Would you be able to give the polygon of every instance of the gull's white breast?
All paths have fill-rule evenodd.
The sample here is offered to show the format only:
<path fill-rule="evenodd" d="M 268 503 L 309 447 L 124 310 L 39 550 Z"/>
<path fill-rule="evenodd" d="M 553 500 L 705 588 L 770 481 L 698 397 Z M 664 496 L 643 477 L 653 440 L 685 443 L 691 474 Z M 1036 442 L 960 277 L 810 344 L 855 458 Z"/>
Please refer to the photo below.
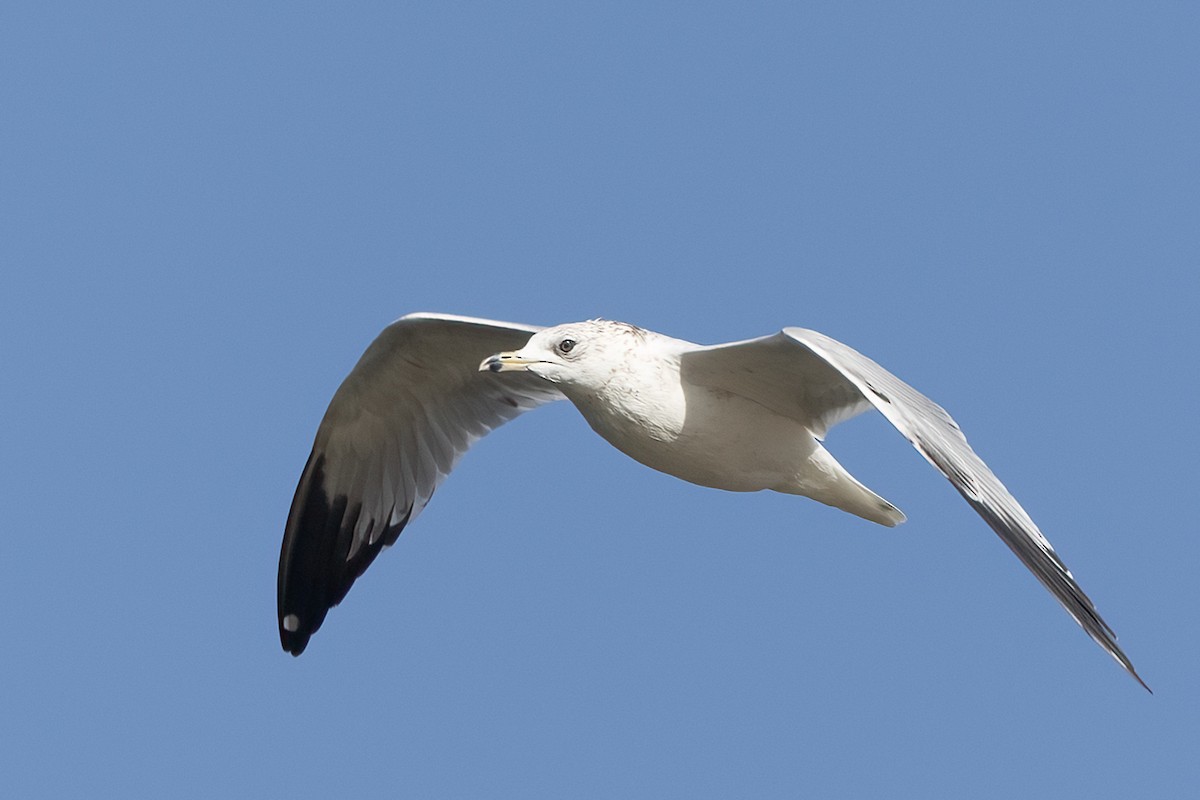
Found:
<path fill-rule="evenodd" d="M 597 393 L 566 392 L 595 431 L 622 452 L 649 467 L 699 485 L 733 491 L 754 491 L 775 488 L 791 482 L 818 445 L 812 435 L 802 424 L 778 415 L 755 402 L 728 391 L 682 383 L 677 358 L 655 358 L 628 362 L 630 368 L 614 377 Z"/>

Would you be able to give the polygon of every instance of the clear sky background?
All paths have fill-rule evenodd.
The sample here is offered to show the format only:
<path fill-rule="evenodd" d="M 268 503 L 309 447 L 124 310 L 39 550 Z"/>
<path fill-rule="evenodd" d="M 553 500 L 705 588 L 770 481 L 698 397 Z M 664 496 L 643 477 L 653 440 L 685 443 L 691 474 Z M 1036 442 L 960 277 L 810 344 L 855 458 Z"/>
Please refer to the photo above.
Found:
<path fill-rule="evenodd" d="M 466 4 L 8 3 L 0 13 L 0 258 L 3 270 L 0 572 L 0 793 L 7 797 L 1090 797 L 1181 797 L 1200 786 L 1196 371 L 1200 252 L 1200 16 L 1194 3 Z M 604 315 L 707 344 L 809 326 L 854 345 L 945 405 L 1058 548 L 1156 694 L 1147 694 L 1094 645 L 943 480 L 876 414 L 837 428 L 827 444 L 862 480 L 907 511 L 909 523 L 891 531 L 797 497 L 708 491 L 644 469 L 594 436 L 568 403 L 539 410 L 502 429 L 471 451 L 419 521 L 366 573 L 298 660 L 280 650 L 274 613 L 278 549 L 290 500 L 327 400 L 369 341 L 396 316 L 421 309 L 546 324 Z"/>

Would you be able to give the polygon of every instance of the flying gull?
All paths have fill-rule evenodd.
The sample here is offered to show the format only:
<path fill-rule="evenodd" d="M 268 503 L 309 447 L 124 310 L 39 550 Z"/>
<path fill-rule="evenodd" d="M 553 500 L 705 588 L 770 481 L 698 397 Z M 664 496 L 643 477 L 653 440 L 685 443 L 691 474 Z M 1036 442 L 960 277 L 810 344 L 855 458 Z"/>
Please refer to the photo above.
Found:
<path fill-rule="evenodd" d="M 404 316 L 383 330 L 337 390 L 320 425 L 286 522 L 278 575 L 278 619 L 282 648 L 296 656 L 366 568 L 426 506 L 435 490 L 472 443 L 500 425 L 541 404 L 565 398 L 572 401 L 592 428 L 613 446 L 646 466 L 702 486 L 740 492 L 766 490 L 802 495 L 882 525 L 894 526 L 906 520 L 900 510 L 852 477 L 821 444 L 827 429 L 872 407 L 881 412 L 949 481 L 1085 631 L 1145 687 L 1115 637 L 1032 519 L 970 447 L 956 423 L 941 407 L 854 349 L 814 331 L 790 327 L 770 336 L 706 347 L 615 321 L 595 320 L 546 328 L 442 314 L 418 313 Z"/>

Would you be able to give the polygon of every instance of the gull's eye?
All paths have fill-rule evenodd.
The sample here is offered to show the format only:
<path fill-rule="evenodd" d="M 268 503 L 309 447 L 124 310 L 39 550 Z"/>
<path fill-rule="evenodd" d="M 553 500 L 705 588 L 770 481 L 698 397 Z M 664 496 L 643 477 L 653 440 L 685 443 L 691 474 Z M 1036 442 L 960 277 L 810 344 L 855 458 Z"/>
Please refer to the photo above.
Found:
<path fill-rule="evenodd" d="M 558 349 L 561 353 L 566 354 L 570 353 L 576 345 L 576 341 L 567 337 L 558 344 Z"/>

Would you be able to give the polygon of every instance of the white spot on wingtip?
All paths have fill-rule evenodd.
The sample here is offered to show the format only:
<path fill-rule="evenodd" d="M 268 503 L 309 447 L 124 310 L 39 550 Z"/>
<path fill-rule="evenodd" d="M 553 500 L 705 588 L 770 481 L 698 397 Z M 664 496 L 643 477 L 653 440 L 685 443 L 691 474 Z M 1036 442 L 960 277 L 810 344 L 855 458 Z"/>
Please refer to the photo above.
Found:
<path fill-rule="evenodd" d="M 299 627 L 299 619 L 297 615 L 293 614 L 289 614 L 283 617 L 283 627 L 286 632 L 296 632 Z"/>

